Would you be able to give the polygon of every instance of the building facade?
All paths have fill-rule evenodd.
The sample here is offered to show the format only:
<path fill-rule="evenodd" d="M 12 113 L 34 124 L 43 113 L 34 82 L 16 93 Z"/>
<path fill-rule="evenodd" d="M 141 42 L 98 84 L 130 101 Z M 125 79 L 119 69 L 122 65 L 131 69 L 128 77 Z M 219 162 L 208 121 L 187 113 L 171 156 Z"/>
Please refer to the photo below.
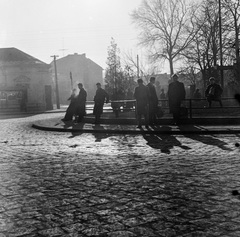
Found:
<path fill-rule="evenodd" d="M 69 97 L 73 88 L 78 88 L 77 85 L 78 83 L 82 83 L 84 87 L 87 92 L 87 100 L 92 101 L 96 91 L 96 83 L 98 82 L 103 83 L 102 67 L 98 65 L 94 62 L 86 57 L 86 54 L 80 54 L 74 53 L 76 54 L 71 54 L 64 57 L 56 60 L 58 91 L 59 89 L 59 98 L 60 104 L 68 104 L 67 100 Z M 53 81 L 55 81 L 55 73 L 54 62 L 51 62 L 51 68 Z"/>
<path fill-rule="evenodd" d="M 52 83 L 50 69 L 50 65 L 43 62 L 15 48 L 0 48 L 0 108 L 2 111 L 8 109 L 20 110 L 25 111 L 42 110 L 53 109 L 52 100 Z"/>

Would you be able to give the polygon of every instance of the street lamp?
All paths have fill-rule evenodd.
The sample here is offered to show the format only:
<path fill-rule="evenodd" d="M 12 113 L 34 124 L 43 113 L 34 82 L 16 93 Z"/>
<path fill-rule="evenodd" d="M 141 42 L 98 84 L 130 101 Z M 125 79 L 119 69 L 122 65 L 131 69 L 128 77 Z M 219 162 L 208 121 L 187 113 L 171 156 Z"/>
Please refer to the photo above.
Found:
<path fill-rule="evenodd" d="M 222 87 L 224 87 L 223 69 L 223 62 L 222 47 L 222 31 L 221 16 L 221 0 L 218 1 L 219 5 L 219 35 L 220 51 L 220 71 L 221 79 L 220 77 Z"/>

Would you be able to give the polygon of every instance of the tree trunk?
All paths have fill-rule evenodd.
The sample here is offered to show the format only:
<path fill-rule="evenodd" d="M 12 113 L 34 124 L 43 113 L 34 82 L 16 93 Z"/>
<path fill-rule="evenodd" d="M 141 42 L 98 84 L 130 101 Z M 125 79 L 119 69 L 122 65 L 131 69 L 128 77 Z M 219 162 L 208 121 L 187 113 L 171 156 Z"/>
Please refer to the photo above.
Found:
<path fill-rule="evenodd" d="M 171 57 L 169 60 L 170 72 L 171 77 L 174 73 L 173 64 L 173 61 Z"/>

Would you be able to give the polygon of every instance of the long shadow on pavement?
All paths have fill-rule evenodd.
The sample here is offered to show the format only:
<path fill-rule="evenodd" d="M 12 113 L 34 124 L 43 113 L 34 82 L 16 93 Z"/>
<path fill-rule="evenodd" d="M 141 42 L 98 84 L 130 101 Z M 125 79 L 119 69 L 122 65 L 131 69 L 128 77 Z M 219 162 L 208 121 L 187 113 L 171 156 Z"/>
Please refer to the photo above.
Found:
<path fill-rule="evenodd" d="M 226 150 L 231 151 L 233 150 L 225 146 L 229 145 L 225 142 L 218 139 L 212 135 L 208 135 L 190 134 L 184 134 L 184 136 L 193 140 L 195 140 L 204 143 L 204 144 L 216 146 L 223 150 Z M 188 125 L 187 128 L 188 129 L 192 131 L 197 131 L 195 132 L 202 131 L 202 129 L 196 126 L 192 125 Z M 186 126 L 179 126 L 180 131 L 186 131 Z"/>
<path fill-rule="evenodd" d="M 157 149 L 161 150 L 162 153 L 170 154 L 171 152 L 170 150 L 174 148 L 174 146 L 178 146 L 183 149 L 186 150 L 192 149 L 190 147 L 182 145 L 175 137 L 171 135 L 159 134 L 144 134 L 143 137 L 147 142 L 148 143 L 146 144 L 155 149 Z M 160 130 L 166 131 L 170 131 L 172 128 L 168 126 L 162 126 L 160 127 L 156 127 L 157 131 L 162 131 Z"/>
<path fill-rule="evenodd" d="M 73 129 L 77 129 L 75 128 L 79 129 L 83 129 L 85 123 L 81 123 L 75 124 L 73 122 L 72 127 Z M 72 136 L 68 137 L 71 138 L 73 138 L 77 136 L 79 136 L 83 134 L 83 132 L 72 132 Z"/>
<path fill-rule="evenodd" d="M 95 134 L 93 131 L 93 134 L 95 138 L 95 142 L 101 142 L 102 139 L 105 139 L 114 135 L 110 134 L 108 134 L 103 126 L 97 124 L 97 125 L 92 126 L 93 130 L 96 130 Z M 83 129 L 85 123 L 81 123 L 75 124 L 72 122 L 65 122 L 64 128 L 67 128 L 72 127 L 74 129 Z M 82 135 L 85 132 L 72 132 L 72 135 L 68 138 L 74 138 L 74 137 Z M 101 130 L 101 132 L 98 131 Z"/>
<path fill-rule="evenodd" d="M 95 130 L 102 130 L 102 131 L 101 133 L 97 132 L 98 133 L 93 133 L 93 134 L 95 137 L 95 142 L 101 142 L 102 139 L 105 139 L 114 135 L 106 133 L 106 129 L 102 126 L 97 124 L 96 125 L 91 127 Z"/>

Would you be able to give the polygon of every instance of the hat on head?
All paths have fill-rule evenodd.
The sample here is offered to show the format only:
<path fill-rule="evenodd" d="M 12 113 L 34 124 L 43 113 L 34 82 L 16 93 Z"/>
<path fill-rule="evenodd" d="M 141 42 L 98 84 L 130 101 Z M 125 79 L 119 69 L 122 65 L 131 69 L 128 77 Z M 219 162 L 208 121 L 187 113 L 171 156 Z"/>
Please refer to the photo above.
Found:
<path fill-rule="evenodd" d="M 143 81 L 140 77 L 137 81 L 139 83 L 143 83 Z"/>
<path fill-rule="evenodd" d="M 83 84 L 82 83 L 78 83 L 78 85 L 83 86 Z"/>
<path fill-rule="evenodd" d="M 102 85 L 99 83 L 99 82 L 95 84 L 97 85 Z"/>

